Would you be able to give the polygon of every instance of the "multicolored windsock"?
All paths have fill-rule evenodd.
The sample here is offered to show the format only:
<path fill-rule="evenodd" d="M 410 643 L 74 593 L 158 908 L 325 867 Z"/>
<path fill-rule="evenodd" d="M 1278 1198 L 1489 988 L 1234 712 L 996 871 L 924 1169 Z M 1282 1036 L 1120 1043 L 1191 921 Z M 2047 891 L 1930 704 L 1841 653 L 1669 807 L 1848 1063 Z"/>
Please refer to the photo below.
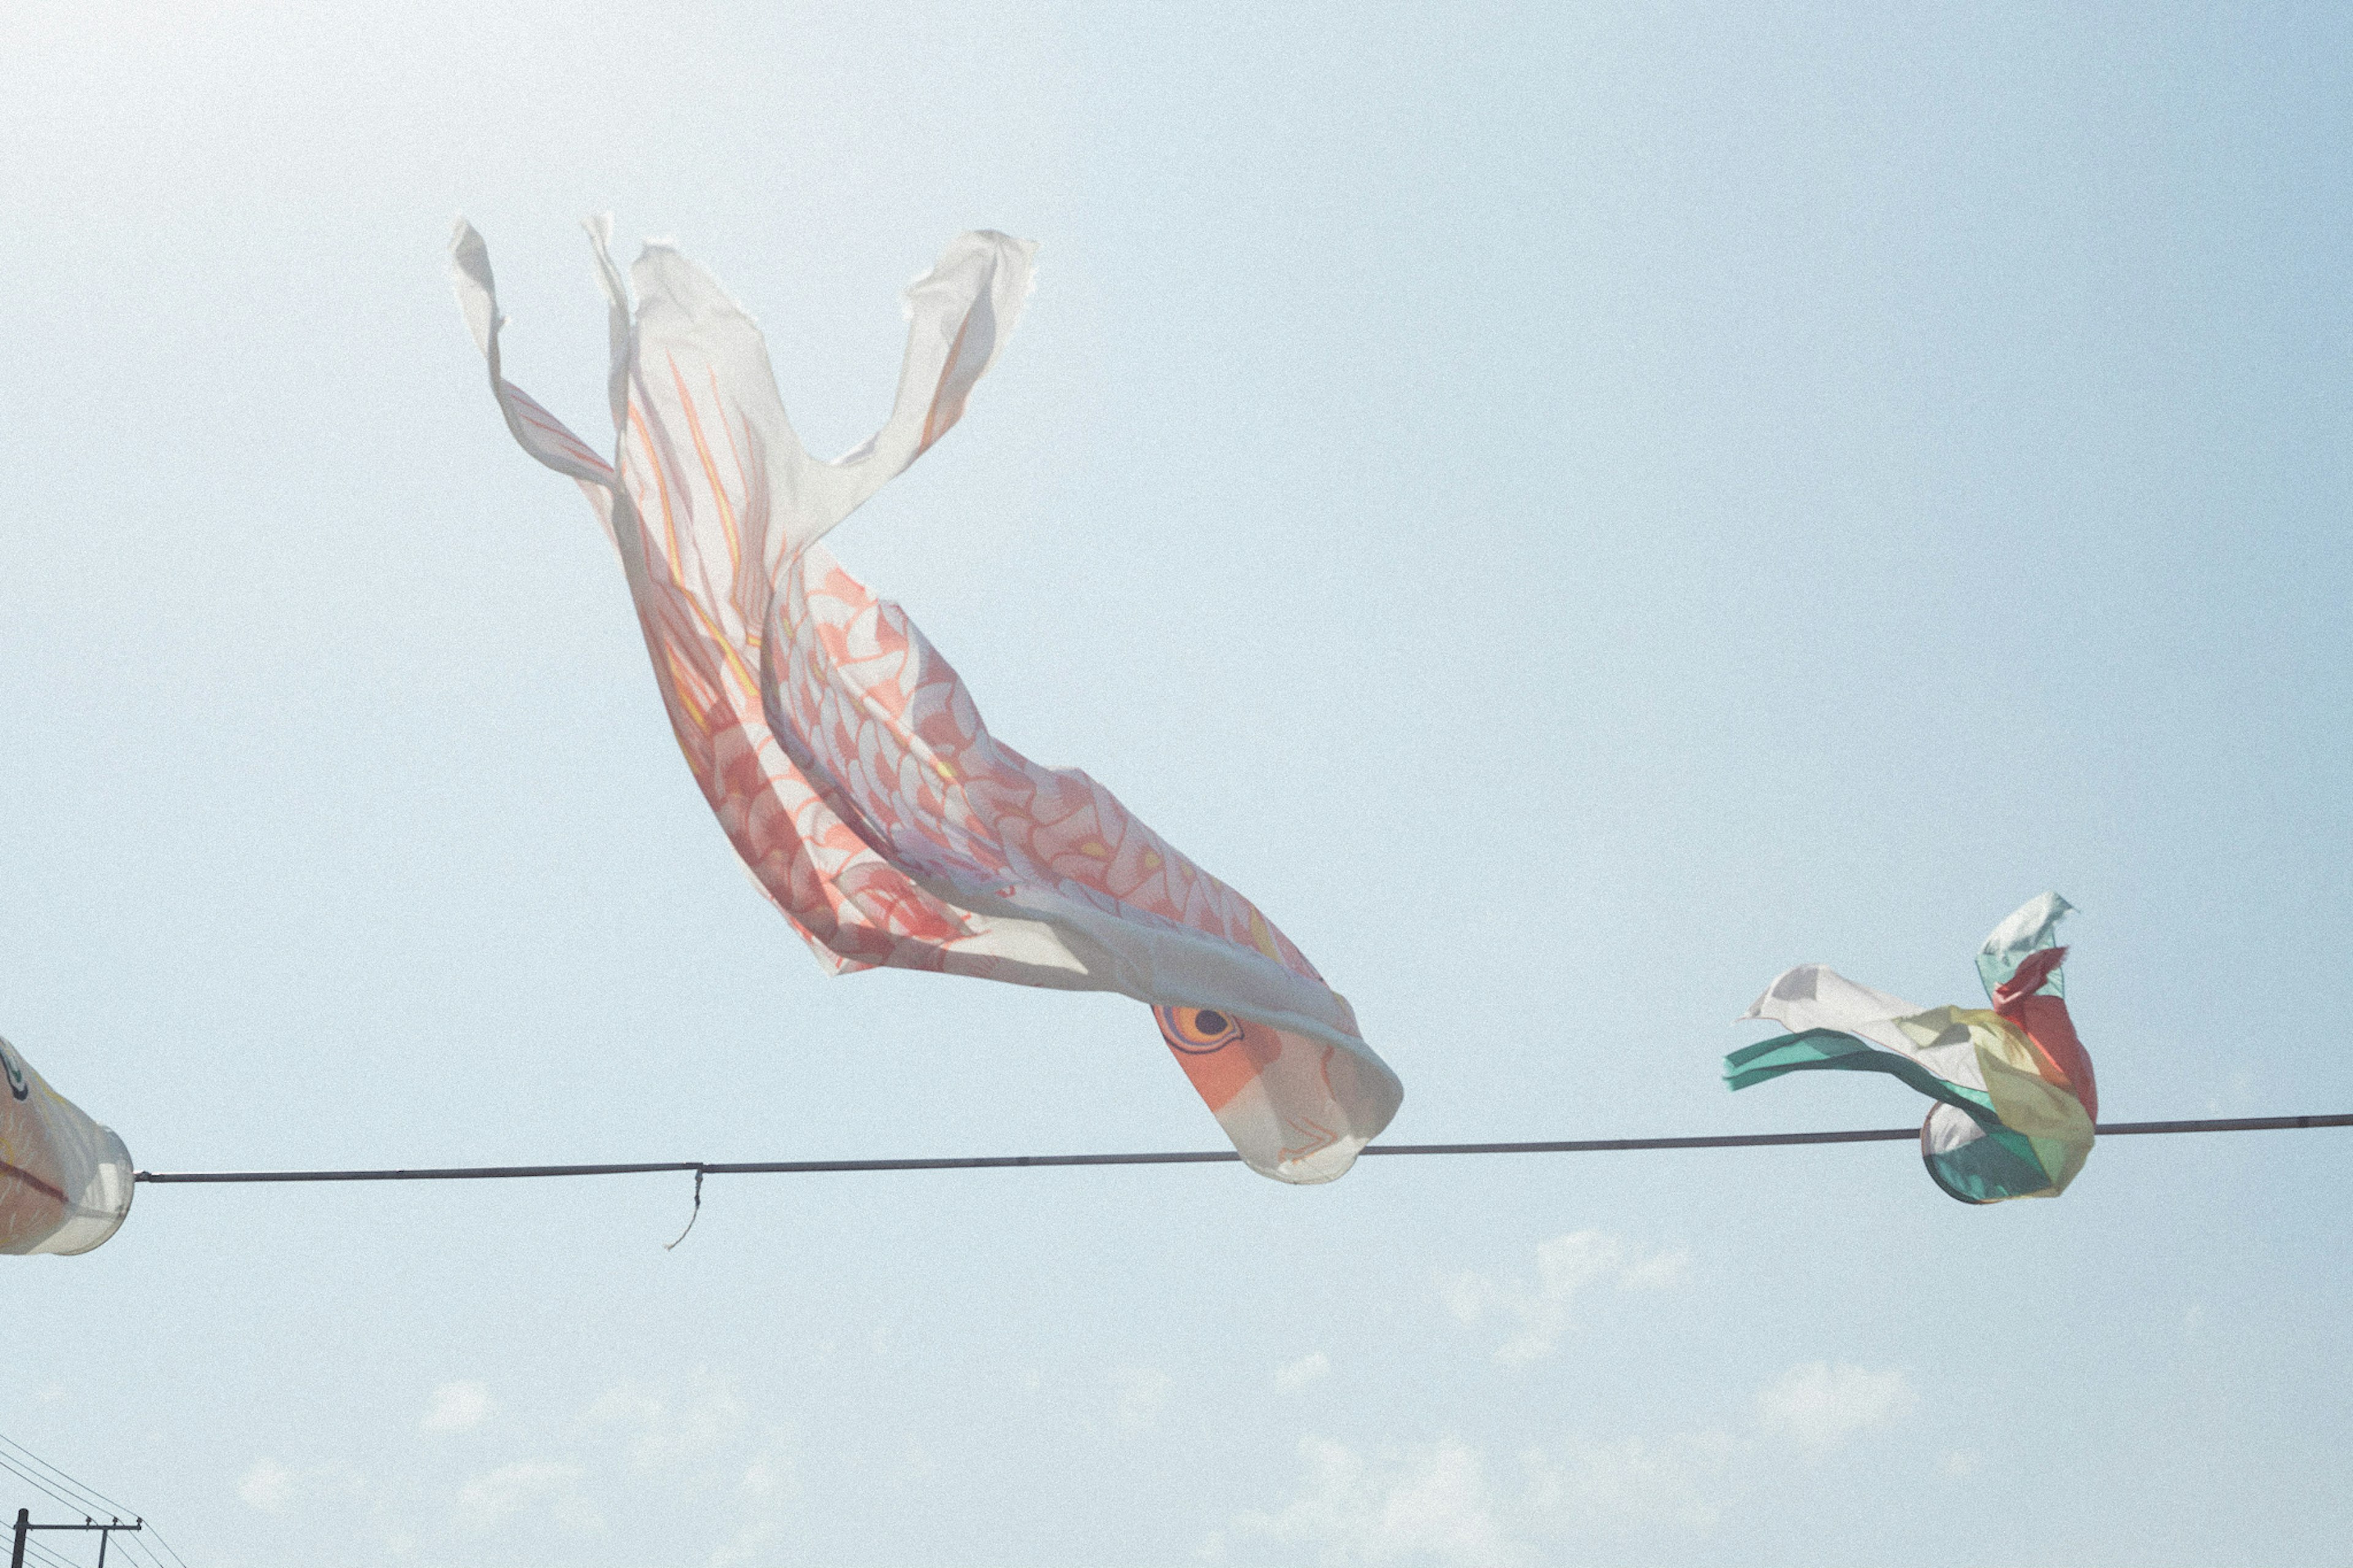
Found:
<path fill-rule="evenodd" d="M 1250 1166 L 1287 1183 L 1333 1180 L 1390 1120 L 1402 1099 L 1398 1079 L 1363 1040 L 1349 1005 L 1250 901 L 1188 860 L 1083 773 L 1037 765 L 988 733 L 964 684 L 895 604 L 873 596 L 818 541 L 953 426 L 1016 323 L 1031 287 L 1033 246 L 988 230 L 962 235 L 903 297 L 912 327 L 892 414 L 875 437 L 834 462 L 811 458 L 788 424 L 757 325 L 707 274 L 668 246 L 649 245 L 625 278 L 609 257 L 609 222 L 589 225 L 608 313 L 615 455 L 609 463 L 501 374 L 498 304 L 484 242 L 461 220 L 451 242 L 456 288 L 511 433 L 532 457 L 578 482 L 619 553 L 672 728 L 706 799 L 754 879 L 835 973 L 888 965 L 1059 988 L 1116 991 L 1153 1005 L 1164 1039 Z"/>
<path fill-rule="evenodd" d="M 134 1190 L 133 1167 L 121 1137 L 57 1094 L 5 1038 L 0 1040 L 0 1254 L 79 1254 L 94 1249 L 113 1236 L 129 1212 Z"/>
<path fill-rule="evenodd" d="M 2016 911 L 1988 937 L 1976 960 L 1992 1010 L 1949 1006 L 1927 1010 L 1852 983 L 1822 965 L 1802 965 L 1778 976 L 1743 1018 L 1768 1020 L 1797 1031 L 1734 1052 L 1725 1058 L 1726 1082 L 1736 1090 L 1785 1073 L 1820 1068 L 1888 1072 L 1938 1101 L 1923 1123 L 1921 1149 L 1929 1174 L 1947 1194 L 1969 1204 L 2059 1195 L 2083 1167 L 2094 1144 L 2098 1097 L 2093 1068 L 2067 1013 L 2060 968 L 2068 950 L 2055 944 L 2055 927 L 2071 908 L 2057 893 L 2046 893 Z"/>

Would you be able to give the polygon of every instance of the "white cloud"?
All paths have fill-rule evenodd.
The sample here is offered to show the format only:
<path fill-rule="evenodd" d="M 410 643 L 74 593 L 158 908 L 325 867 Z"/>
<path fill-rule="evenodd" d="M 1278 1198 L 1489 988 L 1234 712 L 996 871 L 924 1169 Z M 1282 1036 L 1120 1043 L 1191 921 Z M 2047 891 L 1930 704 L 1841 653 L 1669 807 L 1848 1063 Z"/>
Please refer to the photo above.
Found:
<path fill-rule="evenodd" d="M 766 1519 L 754 1519 L 742 1526 L 723 1544 L 713 1551 L 709 1560 L 710 1568 L 734 1568 L 738 1564 L 754 1563 L 766 1554 L 765 1550 L 779 1537 L 782 1528 Z"/>
<path fill-rule="evenodd" d="M 473 1529 L 489 1529 L 521 1515 L 539 1515 L 562 1527 L 576 1531 L 600 1531 L 603 1521 L 578 1487 L 585 1472 L 579 1465 L 565 1462 L 535 1461 L 511 1463 L 466 1481 L 458 1497 L 459 1521 Z"/>
<path fill-rule="evenodd" d="M 739 1486 L 745 1497 L 763 1502 L 773 1503 L 798 1496 L 801 1488 L 796 1458 L 781 1437 L 773 1437 L 746 1467 Z"/>
<path fill-rule="evenodd" d="M 1554 1449 L 1523 1454 L 1517 1474 L 1494 1478 L 1483 1451 L 1455 1437 L 1370 1457 L 1343 1444 L 1310 1437 L 1299 1445 L 1306 1473 L 1294 1498 L 1276 1511 L 1244 1513 L 1234 1521 L 1233 1534 L 1273 1538 L 1331 1566 L 1426 1562 L 1445 1568 L 1498 1568 L 1549 1556 L 1545 1543 L 1635 1535 L 1655 1545 L 1666 1529 L 1701 1535 L 1714 1528 L 1729 1505 L 1736 1461 L 1747 1444 L 1726 1431 L 1712 1430 L 1657 1439 L 1572 1440 Z M 1207 1540 L 1201 1554 L 1215 1558 L 1230 1544 L 1224 1531 Z"/>
<path fill-rule="evenodd" d="M 676 1561 L 739 1568 L 773 1561 L 788 1544 L 803 1491 L 798 1457 L 789 1427 L 757 1419 L 733 1384 L 706 1370 L 681 1378 L 617 1384 L 581 1408 L 563 1447 L 472 1473 L 456 1491 L 451 1523 L 463 1531 L 603 1532 L 615 1499 L 659 1494 L 693 1498 L 706 1524 L 700 1544 Z M 426 1424 L 432 1429 L 466 1429 L 498 1414 L 496 1404 L 480 1384 L 459 1384 L 437 1389 Z"/>
<path fill-rule="evenodd" d="M 1294 1392 L 1327 1375 L 1331 1370 L 1328 1357 L 1323 1352 L 1315 1352 L 1278 1368 L 1274 1374 L 1274 1382 L 1277 1388 L 1285 1392 Z"/>
<path fill-rule="evenodd" d="M 1978 1454 L 1968 1450 L 1952 1450 L 1944 1455 L 1939 1466 L 1947 1476 L 1957 1479 L 1965 1479 L 1973 1475 L 1980 1468 L 1981 1461 Z"/>
<path fill-rule="evenodd" d="M 485 1384 L 475 1381 L 459 1381 L 439 1385 L 433 1392 L 420 1426 L 426 1431 L 443 1432 L 469 1431 L 481 1426 L 495 1408 Z"/>
<path fill-rule="evenodd" d="M 1419 1559 L 1459 1568 L 1504 1568 L 1526 1557 L 1526 1547 L 1505 1529 L 1479 1451 L 1454 1437 L 1371 1458 L 1338 1443 L 1309 1436 L 1298 1446 L 1307 1473 L 1300 1494 L 1278 1511 L 1247 1513 L 1236 1521 L 1237 1531 L 1315 1550 L 1322 1562 L 1335 1565 Z"/>
<path fill-rule="evenodd" d="M 1691 1257 L 1685 1249 L 1655 1254 L 1627 1265 L 1620 1272 L 1618 1282 L 1620 1289 L 1628 1290 L 1662 1289 L 1680 1284 L 1688 1271 Z"/>
<path fill-rule="evenodd" d="M 262 1458 L 251 1466 L 238 1483 L 237 1489 L 240 1498 L 248 1506 L 267 1513 L 284 1514 L 294 1500 L 297 1478 L 286 1467 L 269 1458 Z"/>
<path fill-rule="evenodd" d="M 1553 1529 L 1575 1531 L 1672 1524 L 1702 1533 L 1714 1527 L 1728 1505 L 1732 1469 L 1746 1444 L 1727 1431 L 1708 1429 L 1656 1439 L 1630 1436 L 1611 1441 L 1577 1440 L 1550 1452 L 1534 1449 L 1525 1456 L 1531 1511 Z"/>
<path fill-rule="evenodd" d="M 731 1538 L 712 1553 L 710 1568 L 731 1568 L 772 1555 L 765 1549 L 782 1537 L 792 1509 L 803 1491 L 796 1453 L 786 1433 L 772 1431 L 767 1441 L 747 1464 L 736 1488 L 744 1504 L 744 1518 Z"/>
<path fill-rule="evenodd" d="M 1755 1394 L 1747 1420 L 1652 1436 L 1574 1437 L 1521 1453 L 1517 1468 L 1491 1466 L 1484 1452 L 1455 1437 L 1369 1455 L 1342 1444 L 1310 1436 L 1299 1445 L 1305 1473 L 1292 1500 L 1275 1510 L 1247 1512 L 1205 1541 L 1200 1554 L 1213 1561 L 1229 1552 L 1239 1536 L 1273 1538 L 1333 1568 L 1394 1562 L 1496 1565 L 1543 1555 L 1547 1542 L 1605 1544 L 1612 1538 L 1649 1543 L 1710 1533 L 1740 1505 L 1746 1494 L 1745 1465 L 1772 1443 L 1796 1442 L 1824 1453 L 1858 1432 L 1890 1423 L 1916 1402 L 1904 1373 L 1817 1363 L 1794 1368 Z M 1978 1463 L 1975 1455 L 1947 1455 L 1946 1473 L 1967 1475 Z"/>
<path fill-rule="evenodd" d="M 1536 1247 L 1536 1278 L 1534 1284 L 1471 1272 L 1460 1273 L 1441 1284 L 1441 1297 L 1451 1314 L 1466 1324 L 1477 1324 L 1493 1313 L 1518 1330 L 1496 1351 L 1496 1359 L 1508 1364 L 1525 1363 L 1551 1355 L 1569 1324 L 1573 1304 L 1579 1293 L 1607 1281 L 1622 1290 L 1663 1289 L 1680 1281 L 1688 1268 L 1688 1253 L 1679 1251 L 1635 1257 L 1619 1238 L 1600 1230 L 1588 1229 L 1542 1241 Z"/>
<path fill-rule="evenodd" d="M 706 1372 L 696 1372 L 683 1390 L 661 1390 L 633 1384 L 618 1385 L 597 1398 L 586 1412 L 591 1422 L 630 1428 L 629 1452 L 632 1464 L 642 1472 L 673 1469 L 707 1458 L 727 1444 L 745 1426 L 747 1411 L 730 1385 Z"/>
<path fill-rule="evenodd" d="M 1905 1374 L 1899 1369 L 1873 1372 L 1856 1365 L 1816 1363 L 1796 1367 L 1757 1394 L 1757 1407 L 1760 1426 L 1769 1434 L 1793 1438 L 1809 1447 L 1826 1449 L 1836 1447 L 1856 1433 L 1883 1426 L 1911 1408 L 1917 1399 Z"/>
<path fill-rule="evenodd" d="M 1120 1430 L 1132 1432 L 1148 1430 L 1156 1424 L 1158 1415 L 1174 1385 L 1168 1374 L 1153 1368 L 1131 1367 L 1115 1370 L 1111 1376 L 1115 1393 L 1115 1418 Z"/>

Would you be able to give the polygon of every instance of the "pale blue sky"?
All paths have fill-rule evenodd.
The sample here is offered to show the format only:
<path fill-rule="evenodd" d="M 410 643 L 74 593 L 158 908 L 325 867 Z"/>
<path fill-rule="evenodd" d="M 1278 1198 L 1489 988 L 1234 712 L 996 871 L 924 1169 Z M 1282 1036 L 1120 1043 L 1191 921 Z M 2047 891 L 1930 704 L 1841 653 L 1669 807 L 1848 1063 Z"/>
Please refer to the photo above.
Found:
<path fill-rule="evenodd" d="M 1926 1107 L 1883 1080 L 1720 1088 L 1731 1020 L 1777 970 L 1810 959 L 1926 1004 L 1972 1000 L 1978 938 L 2046 887 L 2078 903 L 2070 993 L 2114 1119 L 2350 1110 L 2351 594 L 2353 20 L 2327 7 L 1908 6 L 1858 20 L 1816 7 L 1262 8 L 104 5 L 21 0 L 0 14 L 5 552 L 0 592 L 0 1029 L 153 1169 L 1211 1148 L 1219 1139 L 1135 1004 L 895 973 L 828 980 L 736 867 L 668 737 L 617 568 L 576 493 L 512 447 L 443 277 L 457 212 L 491 240 L 515 379 L 602 444 L 603 322 L 577 219 L 679 240 L 764 321 L 793 416 L 820 451 L 879 424 L 899 363 L 898 288 L 965 226 L 1040 241 L 1037 297 L 962 427 L 834 536 L 845 561 L 909 608 L 1024 752 L 1085 769 L 1276 918 L 1345 994 L 1408 1089 L 1395 1136 L 1429 1142 L 1902 1124 Z M 2353 1136 L 2113 1140 L 2063 1201 L 1972 1211 L 1939 1196 L 1905 1148 L 1368 1163 L 1333 1188 L 1293 1191 L 1230 1168 L 714 1181 L 686 1246 L 687 1181 L 144 1191 L 102 1251 L 0 1267 L 0 1429 L 160 1520 L 192 1563 L 1155 1567 L 1159 1564 L 2353 1562 L 2353 1361 L 2345 1351 Z"/>

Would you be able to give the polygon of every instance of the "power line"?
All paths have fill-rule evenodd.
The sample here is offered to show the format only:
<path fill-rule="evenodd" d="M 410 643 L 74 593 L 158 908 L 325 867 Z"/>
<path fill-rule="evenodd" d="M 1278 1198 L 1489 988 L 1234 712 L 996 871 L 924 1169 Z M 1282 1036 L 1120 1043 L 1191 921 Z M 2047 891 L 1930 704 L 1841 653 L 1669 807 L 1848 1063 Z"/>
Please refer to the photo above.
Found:
<path fill-rule="evenodd" d="M 28 1555 L 39 1565 L 46 1564 L 52 1568 L 78 1568 L 67 1556 L 32 1538 L 36 1532 L 96 1533 L 99 1537 L 98 1562 L 102 1567 L 110 1541 L 117 1533 L 134 1540 L 144 1530 L 143 1521 L 125 1525 L 117 1518 L 100 1522 L 86 1518 L 81 1523 L 62 1522 L 35 1523 L 29 1519 L 29 1510 L 19 1508 L 12 1532 L 11 1568 L 21 1568 Z"/>
<path fill-rule="evenodd" d="M 834 1173 L 840 1173 L 1239 1163 L 1240 1153 L 1229 1150 L 1055 1155 L 1026 1155 L 724 1163 L 688 1161 L 600 1164 L 523 1165 L 360 1170 L 135 1173 L 134 1181 L 150 1184 L 230 1184 L 520 1179 L 684 1173 L 702 1175 Z M 1362 1156 L 1461 1155 L 1611 1152 L 1835 1144 L 1916 1140 L 1916 1127 L 1803 1132 L 1505 1142 L 1366 1145 Z M 2353 1113 L 2108 1123 L 2095 1130 L 2103 1137 L 2353 1127 Z"/>
<path fill-rule="evenodd" d="M 21 1445 L 0 1435 L 0 1443 L 16 1451 L 19 1459 L 12 1460 L 5 1453 L 0 1453 L 0 1464 L 47 1491 L 59 1501 L 91 1515 L 133 1511 L 107 1498 Z M 22 1463 L 28 1462 L 37 1470 L 47 1472 L 48 1482 L 64 1487 L 72 1497 L 61 1497 L 38 1475 L 26 1472 Z"/>
<path fill-rule="evenodd" d="M 67 1472 L 5 1436 L 0 1434 L 0 1444 L 15 1451 L 21 1459 L 29 1462 L 83 1500 L 81 1506 L 92 1512 L 104 1512 L 111 1509 L 116 1512 L 133 1511 L 82 1483 Z M 6 1455 L 0 1455 L 0 1464 L 7 1464 Z"/>
<path fill-rule="evenodd" d="M 121 1512 L 132 1512 L 137 1523 L 121 1529 L 125 1550 L 134 1550 L 162 1568 L 153 1547 L 144 1544 L 144 1538 L 153 1538 L 181 1568 L 187 1568 L 183 1559 L 140 1513 L 98 1491 L 4 1434 L 0 1434 L 0 1444 L 50 1476 L 83 1500 L 62 1496 L 38 1475 L 29 1472 L 5 1452 L 0 1452 L 0 1467 L 26 1480 L 73 1511 L 81 1512 L 87 1520 L 101 1516 L 117 1520 Z M 37 1544 L 27 1539 L 28 1552 Z"/>
<path fill-rule="evenodd" d="M 0 1456 L 0 1468 L 5 1468 L 28 1483 L 69 1511 L 90 1517 L 90 1511 L 84 1503 L 59 1491 L 34 1474 L 8 1461 L 5 1456 Z"/>
<path fill-rule="evenodd" d="M 143 1531 L 131 1539 L 156 1568 L 164 1568 L 162 1557 L 155 1552 L 158 1545 L 179 1568 L 188 1568 L 185 1561 L 170 1542 L 160 1534 L 153 1521 L 141 1516 Z"/>
<path fill-rule="evenodd" d="M 146 1531 L 135 1540 L 153 1568 L 165 1568 L 163 1553 L 167 1553 L 173 1563 L 185 1568 L 185 1562 L 168 1542 L 158 1533 L 152 1521 L 146 1521 Z"/>
<path fill-rule="evenodd" d="M 656 1162 L 629 1163 L 256 1172 L 137 1172 L 134 1180 L 149 1184 L 238 1184 L 543 1178 L 692 1172 L 697 1174 L 774 1174 L 1239 1163 L 1240 1155 L 1229 1150 L 1087 1154 L 752 1162 Z M 1915 1140 L 1919 1131 L 1907 1127 L 1804 1132 L 1501 1142 L 1366 1145 L 1365 1157 L 1611 1152 L 1824 1145 Z M 2326 1114 L 2108 1123 L 2095 1128 L 2099 1137 L 2353 1128 L 2353 1114 Z M 0 1443 L 79 1497 L 68 1496 L 42 1476 L 0 1451 L 0 1466 L 69 1510 L 90 1517 L 132 1511 L 2 1434 Z M 75 1568 L 52 1550 L 27 1539 L 26 1549 L 48 1568 Z M 180 1568 L 187 1568 L 180 1554 L 148 1526 L 146 1531 Z M 138 1552 L 160 1567 L 162 1559 L 142 1543 Z M 126 1530 L 126 1548 L 140 1541 Z"/>
<path fill-rule="evenodd" d="M 121 1544 L 116 1548 L 117 1552 L 131 1553 L 134 1568 L 164 1568 L 153 1549 L 141 1544 L 144 1531 L 138 1533 L 126 1533 Z"/>
<path fill-rule="evenodd" d="M 152 1540 L 156 1545 L 160 1545 L 178 1568 L 188 1568 L 185 1561 L 171 1543 L 157 1531 L 152 1521 L 148 1521 L 142 1540 Z M 161 1568 L 161 1559 L 156 1556 L 153 1547 L 144 1547 L 151 1560 Z"/>

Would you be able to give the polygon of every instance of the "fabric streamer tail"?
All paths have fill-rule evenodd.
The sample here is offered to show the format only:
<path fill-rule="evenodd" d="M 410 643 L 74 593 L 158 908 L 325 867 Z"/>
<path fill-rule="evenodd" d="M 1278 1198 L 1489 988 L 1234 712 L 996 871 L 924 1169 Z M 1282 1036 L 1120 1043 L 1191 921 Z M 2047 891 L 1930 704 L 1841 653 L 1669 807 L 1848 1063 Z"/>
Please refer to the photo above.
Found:
<path fill-rule="evenodd" d="M 1838 1069 L 1883 1072 L 1937 1101 L 1923 1123 L 1920 1147 L 1925 1166 L 1939 1188 L 1962 1202 L 1981 1203 L 2059 1195 L 2083 1169 L 2094 1143 L 2098 1099 L 2092 1067 L 2066 1010 L 2060 968 L 2068 950 L 2057 944 L 2056 924 L 2072 908 L 2054 892 L 2030 901 L 1989 933 L 1976 960 L 1991 1007 L 1925 1009 L 1849 981 L 1823 965 L 1802 965 L 1778 977 L 1744 1017 L 1778 1022 L 1792 1032 L 1731 1053 L 1725 1059 L 1726 1084 L 1736 1090 L 1791 1071 Z"/>

